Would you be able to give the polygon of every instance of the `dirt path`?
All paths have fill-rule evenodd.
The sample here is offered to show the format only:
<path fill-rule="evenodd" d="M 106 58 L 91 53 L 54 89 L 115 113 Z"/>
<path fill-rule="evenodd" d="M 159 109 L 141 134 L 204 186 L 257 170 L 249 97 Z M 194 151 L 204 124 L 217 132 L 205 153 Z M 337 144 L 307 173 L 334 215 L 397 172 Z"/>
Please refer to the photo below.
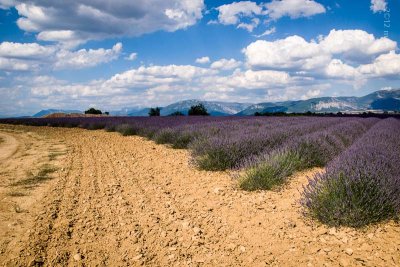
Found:
<path fill-rule="evenodd" d="M 5 160 L 12 156 L 17 150 L 18 148 L 18 143 L 16 139 L 11 135 L 3 133 L 0 132 L 0 140 L 1 138 L 0 147 L 0 162 Z"/>
<path fill-rule="evenodd" d="M 48 190 L 57 180 L 51 181 L 52 179 L 57 177 L 57 169 L 62 159 L 62 154 L 65 154 L 66 146 L 51 138 L 45 133 L 36 134 L 20 127 L 6 126 L 0 125 L 0 138 L 4 141 L 0 143 L 0 263 L 6 262 L 9 256 L 19 252 L 18 248 L 23 246 L 21 239 L 33 227 L 35 215 L 41 212 L 39 203 Z"/>
<path fill-rule="evenodd" d="M 368 228 L 363 231 L 356 231 L 349 229 L 331 229 L 303 219 L 298 202 L 302 186 L 310 175 L 320 170 L 316 169 L 294 176 L 291 183 L 279 192 L 257 192 L 249 193 L 238 190 L 228 173 L 199 171 L 189 164 L 187 151 L 170 149 L 139 137 L 123 137 L 116 133 L 72 129 L 16 127 L 21 130 L 34 132 L 37 136 L 45 136 L 56 143 L 65 142 L 69 152 L 61 162 L 57 174 L 58 178 L 47 183 L 47 189 L 34 205 L 30 233 L 15 235 L 12 248 L 6 246 L 0 255 L 0 261 L 6 266 L 44 265 L 49 266 L 197 266 L 324 266 L 400 266 L 400 227 L 393 222 Z"/>

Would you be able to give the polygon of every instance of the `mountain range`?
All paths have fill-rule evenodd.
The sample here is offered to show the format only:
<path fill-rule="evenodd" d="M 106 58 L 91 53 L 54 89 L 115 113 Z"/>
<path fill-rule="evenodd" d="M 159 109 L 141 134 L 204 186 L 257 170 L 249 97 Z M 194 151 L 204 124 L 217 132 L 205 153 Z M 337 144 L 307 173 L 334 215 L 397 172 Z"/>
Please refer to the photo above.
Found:
<path fill-rule="evenodd" d="M 50 114 L 57 113 L 68 113 L 66 114 L 75 113 L 83 113 L 82 111 L 76 110 L 72 110 L 54 109 L 49 109 L 45 110 L 42 110 L 39 112 L 33 115 L 32 117 L 43 117 Z"/>
<path fill-rule="evenodd" d="M 256 112 L 276 112 L 301 113 L 309 111 L 318 113 L 331 112 L 361 112 L 369 110 L 396 111 L 400 111 L 400 89 L 394 90 L 383 90 L 377 91 L 362 97 L 324 97 L 305 100 L 278 102 L 271 103 L 271 102 L 255 104 L 250 106 L 237 114 L 238 115 L 252 115 Z"/>
<path fill-rule="evenodd" d="M 191 106 L 199 104 L 203 104 L 211 115 L 216 116 L 243 115 L 252 115 L 256 112 L 276 112 L 301 113 L 309 111 L 318 113 L 343 112 L 360 112 L 372 110 L 387 111 L 400 111 L 400 89 L 393 89 L 389 90 L 380 90 L 362 97 L 323 97 L 304 100 L 277 102 L 267 102 L 255 104 L 245 103 L 239 103 L 212 101 L 190 100 L 180 101 L 161 108 L 161 115 L 164 116 L 179 111 L 186 115 Z M 123 108 L 119 110 L 110 111 L 110 115 L 115 116 L 148 116 L 149 108 L 131 107 L 133 108 Z M 32 117 L 41 117 L 49 114 L 58 112 L 69 113 L 82 113 L 82 111 L 74 110 L 66 110 L 51 109 L 38 112 Z"/>
<path fill-rule="evenodd" d="M 161 115 L 167 115 L 171 114 L 175 112 L 181 112 L 187 116 L 189 108 L 194 105 L 203 104 L 209 113 L 213 116 L 219 116 L 234 115 L 247 108 L 252 104 L 248 103 L 243 103 L 221 102 L 211 101 L 189 100 L 184 101 L 180 101 L 167 106 L 161 109 Z"/>

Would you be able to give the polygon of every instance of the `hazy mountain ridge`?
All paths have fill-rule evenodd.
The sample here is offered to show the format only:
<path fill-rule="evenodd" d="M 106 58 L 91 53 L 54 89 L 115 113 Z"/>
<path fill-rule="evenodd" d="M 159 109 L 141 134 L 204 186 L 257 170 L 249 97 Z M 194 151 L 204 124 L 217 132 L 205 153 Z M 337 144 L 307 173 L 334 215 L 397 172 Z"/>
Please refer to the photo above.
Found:
<path fill-rule="evenodd" d="M 250 106 L 252 104 L 246 103 L 225 102 L 213 101 L 204 101 L 198 100 L 192 99 L 194 100 L 189 100 L 181 101 L 171 104 L 161 109 L 161 115 L 168 115 L 179 111 L 186 115 L 191 106 L 201 104 L 203 104 L 211 115 L 223 116 L 224 115 L 234 115 Z"/>
<path fill-rule="evenodd" d="M 255 104 L 217 101 L 206 101 L 193 99 L 189 100 L 179 101 L 161 108 L 161 115 L 166 116 L 178 111 L 187 114 L 191 106 L 199 104 L 203 104 L 211 115 L 216 116 L 243 115 L 252 115 L 256 112 L 296 112 L 300 113 L 309 111 L 314 112 L 351 112 L 371 110 L 377 110 L 400 111 L 400 89 L 393 89 L 391 90 L 383 90 L 377 91 L 362 97 L 323 97 L 304 100 L 259 103 Z M 110 111 L 110 115 L 115 116 L 148 116 L 149 108 L 132 107 L 128 108 L 123 108 L 119 110 Z M 82 113 L 82 111 L 74 110 L 48 109 L 37 113 L 32 117 L 41 117 L 53 113 Z"/>
<path fill-rule="evenodd" d="M 269 102 L 255 104 L 240 112 L 236 115 L 251 115 L 257 112 L 296 112 L 300 113 L 309 111 L 314 112 L 351 112 L 371 110 L 388 110 L 386 111 L 400 110 L 400 89 L 394 90 L 385 90 L 377 91 L 362 97 L 328 97 L 314 98 L 306 100 L 291 101 L 277 102 L 273 103 Z"/>
<path fill-rule="evenodd" d="M 50 114 L 57 113 L 68 113 L 66 114 L 75 113 L 83 113 L 82 111 L 76 110 L 72 110 L 54 109 L 49 109 L 45 110 L 42 110 L 39 112 L 33 115 L 32 117 L 42 117 Z"/>

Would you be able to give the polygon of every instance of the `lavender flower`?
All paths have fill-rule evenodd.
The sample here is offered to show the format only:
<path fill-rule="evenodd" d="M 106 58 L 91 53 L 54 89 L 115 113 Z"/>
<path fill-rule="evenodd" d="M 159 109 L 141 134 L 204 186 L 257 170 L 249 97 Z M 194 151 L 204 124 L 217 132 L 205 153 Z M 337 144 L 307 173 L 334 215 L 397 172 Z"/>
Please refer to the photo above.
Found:
<path fill-rule="evenodd" d="M 305 214 L 329 225 L 341 225 L 357 227 L 397 217 L 400 211 L 400 121 L 393 119 L 386 119 L 376 124 L 363 136 L 359 139 L 347 150 L 327 166 L 325 173 L 315 176 L 304 189 L 302 204 L 305 209 Z"/>

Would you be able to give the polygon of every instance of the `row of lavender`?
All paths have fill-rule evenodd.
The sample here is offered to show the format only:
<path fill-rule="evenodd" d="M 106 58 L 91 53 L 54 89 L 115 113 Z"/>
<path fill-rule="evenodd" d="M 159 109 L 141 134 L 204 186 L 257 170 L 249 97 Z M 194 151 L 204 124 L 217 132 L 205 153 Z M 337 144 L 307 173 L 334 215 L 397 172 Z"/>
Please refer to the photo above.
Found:
<path fill-rule="evenodd" d="M 74 127 L 78 127 L 91 130 L 100 129 L 105 129 L 111 131 L 115 131 L 122 125 L 129 126 L 129 131 L 142 135 L 146 132 L 156 132 L 161 129 L 169 127 L 173 128 L 178 126 L 216 122 L 218 123 L 228 121 L 233 121 L 241 118 L 239 117 L 214 117 L 193 116 L 189 117 L 71 117 L 49 118 L 16 118 L 0 119 L 0 123 L 29 125 L 34 126 L 67 127 L 71 128 Z"/>
<path fill-rule="evenodd" d="M 334 125 L 347 120 L 342 118 L 300 118 L 289 121 L 284 121 L 280 123 L 261 125 L 254 124 L 246 127 L 240 126 L 229 131 L 223 131 L 217 134 L 213 133 L 207 133 L 193 141 L 190 146 L 193 157 L 200 168 L 208 170 L 223 170 L 235 168 L 240 165 L 242 161 L 249 157 L 262 153 L 265 151 L 270 151 L 280 146 L 288 141 L 291 137 L 308 135 L 316 131 L 324 129 L 330 125 Z"/>
<path fill-rule="evenodd" d="M 154 140 L 158 143 L 172 144 L 173 148 L 191 148 L 192 150 L 199 146 L 199 142 L 210 142 L 212 138 L 233 138 L 236 136 L 246 135 L 253 139 L 257 138 L 254 136 L 262 132 L 266 133 L 276 128 L 287 128 L 288 126 L 304 124 L 311 120 L 308 118 L 287 118 L 279 117 L 271 118 L 249 117 L 229 117 L 233 120 L 206 123 L 201 125 L 197 124 L 182 125 L 175 127 L 169 127 L 161 129 L 154 137 Z"/>
<path fill-rule="evenodd" d="M 348 149 L 338 157 L 327 165 L 325 173 L 317 175 L 311 180 L 304 190 L 302 203 L 305 208 L 306 214 L 329 225 L 345 225 L 355 227 L 359 227 L 384 220 L 398 217 L 400 213 L 400 121 L 395 119 L 386 119 L 376 124 L 364 135 L 359 139 Z"/>
<path fill-rule="evenodd" d="M 279 145 L 276 149 L 268 150 L 258 155 L 254 155 L 244 160 L 238 169 L 245 170 L 241 173 L 240 180 L 240 186 L 244 189 L 248 190 L 269 189 L 281 185 L 287 181 L 287 178 L 295 172 L 314 167 L 320 167 L 324 166 L 343 151 L 362 135 L 380 119 L 372 118 L 364 119 L 356 118 L 352 119 L 343 120 L 336 124 L 330 124 L 306 135 L 292 135 L 288 141 Z"/>

